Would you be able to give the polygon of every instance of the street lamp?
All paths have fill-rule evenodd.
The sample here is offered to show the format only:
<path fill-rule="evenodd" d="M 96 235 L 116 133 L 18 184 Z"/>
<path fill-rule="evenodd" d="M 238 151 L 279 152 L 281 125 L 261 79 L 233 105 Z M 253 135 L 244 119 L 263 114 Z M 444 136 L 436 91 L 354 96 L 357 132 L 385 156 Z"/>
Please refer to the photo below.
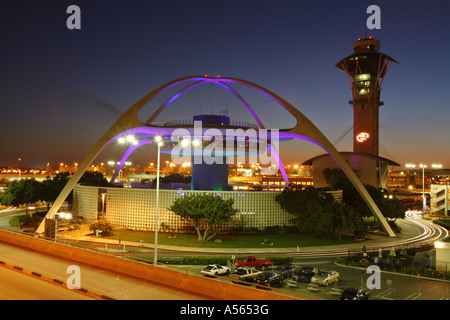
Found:
<path fill-rule="evenodd" d="M 426 204 L 425 191 L 424 193 L 425 188 L 425 184 L 424 169 L 428 166 L 423 164 L 422 164 L 418 165 L 422 168 L 422 187 L 423 203 L 423 211 L 425 214 L 426 208 Z"/>
<path fill-rule="evenodd" d="M 155 215 L 155 228 L 154 249 L 154 265 L 157 266 L 157 255 L 158 235 L 158 218 L 159 196 L 159 189 L 160 177 L 159 179 L 160 173 L 160 149 L 163 144 L 161 136 L 156 136 L 154 139 L 156 143 L 157 147 L 157 173 L 156 194 Z"/>

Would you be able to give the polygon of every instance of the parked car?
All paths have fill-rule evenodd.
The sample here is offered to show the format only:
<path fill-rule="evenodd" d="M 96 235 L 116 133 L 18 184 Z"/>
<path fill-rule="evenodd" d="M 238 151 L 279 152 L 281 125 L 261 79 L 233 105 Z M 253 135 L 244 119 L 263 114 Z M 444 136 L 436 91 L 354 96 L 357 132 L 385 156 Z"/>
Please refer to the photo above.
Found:
<path fill-rule="evenodd" d="M 281 284 L 283 280 L 281 276 L 278 274 L 274 272 L 264 272 L 262 273 L 261 273 L 255 278 L 254 283 L 260 285 L 267 286 L 271 286 L 275 284 Z"/>
<path fill-rule="evenodd" d="M 370 295 L 370 293 L 364 291 L 364 290 L 356 288 L 346 288 L 339 297 L 340 300 L 368 300 Z"/>
<path fill-rule="evenodd" d="M 229 274 L 229 276 L 232 282 L 244 283 L 253 283 L 255 279 L 258 275 L 262 273 L 262 272 L 250 267 L 239 267 L 241 268 L 237 268 L 235 272 Z"/>
<path fill-rule="evenodd" d="M 321 285 L 327 286 L 332 283 L 334 282 L 338 282 L 339 280 L 339 273 L 333 270 L 331 271 L 320 271 L 315 275 L 311 278 L 311 283 Z"/>
<path fill-rule="evenodd" d="M 270 260 L 257 258 L 253 256 L 248 256 L 242 260 L 238 260 L 234 261 L 233 265 L 238 268 L 241 267 L 250 267 L 259 268 L 263 271 L 272 266 L 272 262 Z"/>
<path fill-rule="evenodd" d="M 292 278 L 293 275 L 295 270 L 295 267 L 288 265 L 280 265 L 278 266 L 272 270 L 273 272 L 278 274 L 284 279 Z"/>
<path fill-rule="evenodd" d="M 298 282 L 310 283 L 311 282 L 311 278 L 317 273 L 319 272 L 318 268 L 307 266 L 301 268 L 300 269 L 295 271 L 293 275 L 293 279 Z"/>
<path fill-rule="evenodd" d="M 230 268 L 216 264 L 212 264 L 207 266 L 201 270 L 201 273 L 205 275 L 213 276 L 220 275 L 228 275 L 230 272 Z"/>

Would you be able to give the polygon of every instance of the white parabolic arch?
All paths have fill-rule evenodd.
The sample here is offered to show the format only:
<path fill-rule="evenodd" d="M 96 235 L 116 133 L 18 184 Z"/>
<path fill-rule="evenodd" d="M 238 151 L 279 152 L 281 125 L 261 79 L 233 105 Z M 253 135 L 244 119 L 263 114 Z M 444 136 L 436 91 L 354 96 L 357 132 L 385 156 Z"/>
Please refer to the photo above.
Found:
<path fill-rule="evenodd" d="M 289 138 L 306 140 L 319 146 L 325 150 L 336 162 L 357 190 L 390 237 L 396 237 L 390 226 L 360 180 L 348 164 L 337 150 L 332 144 L 314 124 L 296 108 L 282 98 L 270 91 L 254 83 L 245 80 L 234 78 L 211 78 L 199 76 L 189 76 L 174 80 L 163 85 L 149 93 L 140 100 L 124 113 L 106 132 L 97 142 L 80 165 L 77 170 L 68 182 L 59 195 L 48 212 L 45 218 L 52 217 L 56 214 L 67 197 L 73 189 L 87 169 L 98 155 L 108 144 L 124 134 L 124 132 L 132 132 L 135 128 L 138 132 L 140 128 L 145 127 L 147 132 L 154 129 L 155 135 L 161 134 L 159 131 L 166 129 L 142 123 L 138 117 L 138 112 L 150 101 L 159 94 L 175 86 L 185 82 L 197 81 L 220 84 L 227 83 L 236 83 L 247 86 L 258 91 L 271 99 L 280 105 L 296 118 L 297 122 L 293 129 L 280 129 L 280 138 Z M 45 229 L 45 219 L 44 219 L 39 226 L 36 232 L 42 234 Z"/>

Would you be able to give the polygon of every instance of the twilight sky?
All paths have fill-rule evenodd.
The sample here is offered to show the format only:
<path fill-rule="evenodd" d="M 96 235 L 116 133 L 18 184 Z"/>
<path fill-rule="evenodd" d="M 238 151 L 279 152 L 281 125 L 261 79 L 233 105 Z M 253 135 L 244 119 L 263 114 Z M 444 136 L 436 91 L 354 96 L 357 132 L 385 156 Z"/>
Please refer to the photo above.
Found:
<path fill-rule="evenodd" d="M 359 37 L 371 35 L 381 41 L 381 51 L 396 59 L 383 83 L 381 99 L 386 104 L 380 108 L 380 155 L 401 163 L 440 163 L 450 168 L 450 103 L 448 97 L 450 90 L 450 27 L 448 22 L 449 2 L 442 0 L 420 1 L 372 1 L 350 0 L 339 1 L 209 0 L 92 0 L 88 1 L 20 0 L 3 0 L 0 15 L 0 91 L 1 124 L 0 129 L 0 166 L 17 166 L 19 156 L 23 166 L 43 168 L 48 164 L 81 162 L 95 143 L 119 116 L 145 95 L 159 86 L 180 77 L 206 74 L 240 78 L 259 84 L 284 98 L 310 119 L 340 151 L 352 151 L 351 134 L 345 134 L 352 125 L 351 90 L 346 74 L 335 67 L 336 63 L 353 52 L 352 43 Z M 158 117 L 157 121 L 189 119 L 195 114 L 227 112 L 232 120 L 251 121 L 251 117 L 239 101 L 219 87 L 206 85 L 188 93 Z M 240 87 L 234 87 L 244 96 L 248 94 L 248 99 L 269 128 L 290 128 L 295 124 L 291 116 L 264 96 Z M 303 141 L 281 143 L 281 153 L 285 163 L 299 163 L 325 152 L 318 147 Z M 369 30 L 366 26 L 367 6 L 377 4 L 381 10 L 381 30 Z M 73 3 L 81 8 L 81 30 L 68 30 L 66 8 Z M 155 149 L 143 147 L 130 157 L 132 162 L 143 165 L 155 160 Z M 122 149 L 115 144 L 103 152 L 94 163 L 120 160 Z M 140 115 L 143 121 L 164 101 L 163 97 L 144 109 Z"/>

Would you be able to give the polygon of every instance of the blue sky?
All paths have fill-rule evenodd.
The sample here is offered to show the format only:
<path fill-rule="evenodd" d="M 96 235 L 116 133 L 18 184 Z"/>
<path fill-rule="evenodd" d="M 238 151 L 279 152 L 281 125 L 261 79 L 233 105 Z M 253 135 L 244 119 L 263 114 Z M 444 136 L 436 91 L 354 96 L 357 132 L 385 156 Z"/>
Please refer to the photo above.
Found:
<path fill-rule="evenodd" d="M 119 116 L 143 96 L 159 86 L 179 77 L 208 74 L 241 78 L 258 84 L 283 97 L 309 118 L 342 151 L 351 151 L 351 135 L 342 136 L 352 126 L 351 93 L 346 74 L 334 66 L 338 61 L 352 53 L 352 43 L 359 37 L 371 35 L 381 41 L 380 51 L 394 57 L 400 64 L 393 64 L 384 82 L 381 97 L 385 104 L 380 111 L 380 155 L 401 163 L 440 163 L 450 168 L 449 128 L 450 110 L 448 95 L 450 87 L 450 28 L 448 24 L 449 3 L 443 0 L 421 1 L 270 1 L 266 0 L 190 1 L 173 0 L 155 1 L 120 0 L 66 1 L 3 1 L 0 14 L 1 64 L 0 82 L 1 86 L 0 104 L 1 112 L 0 166 L 17 165 L 19 156 L 24 166 L 44 168 L 47 163 L 82 161 L 94 144 Z M 220 88 L 206 86 L 198 91 L 192 92 L 159 116 L 158 121 L 187 119 L 200 112 L 217 113 L 225 108 L 231 118 L 237 120 L 252 120 L 238 100 L 224 94 Z M 293 120 L 289 115 L 266 98 L 249 92 L 250 100 L 268 126 L 274 128 L 291 128 Z M 280 145 L 285 163 L 299 163 L 324 152 L 317 147 L 301 140 Z M 367 6 L 377 4 L 381 10 L 381 30 L 370 30 L 366 28 Z M 73 3 L 81 8 L 81 30 L 68 30 L 66 9 Z M 144 148 L 132 156 L 131 161 L 144 165 L 154 160 L 155 150 Z M 112 148 L 99 156 L 97 163 L 120 158 L 120 150 Z M 142 118 L 149 116 L 156 107 L 157 102 L 142 112 Z"/>

